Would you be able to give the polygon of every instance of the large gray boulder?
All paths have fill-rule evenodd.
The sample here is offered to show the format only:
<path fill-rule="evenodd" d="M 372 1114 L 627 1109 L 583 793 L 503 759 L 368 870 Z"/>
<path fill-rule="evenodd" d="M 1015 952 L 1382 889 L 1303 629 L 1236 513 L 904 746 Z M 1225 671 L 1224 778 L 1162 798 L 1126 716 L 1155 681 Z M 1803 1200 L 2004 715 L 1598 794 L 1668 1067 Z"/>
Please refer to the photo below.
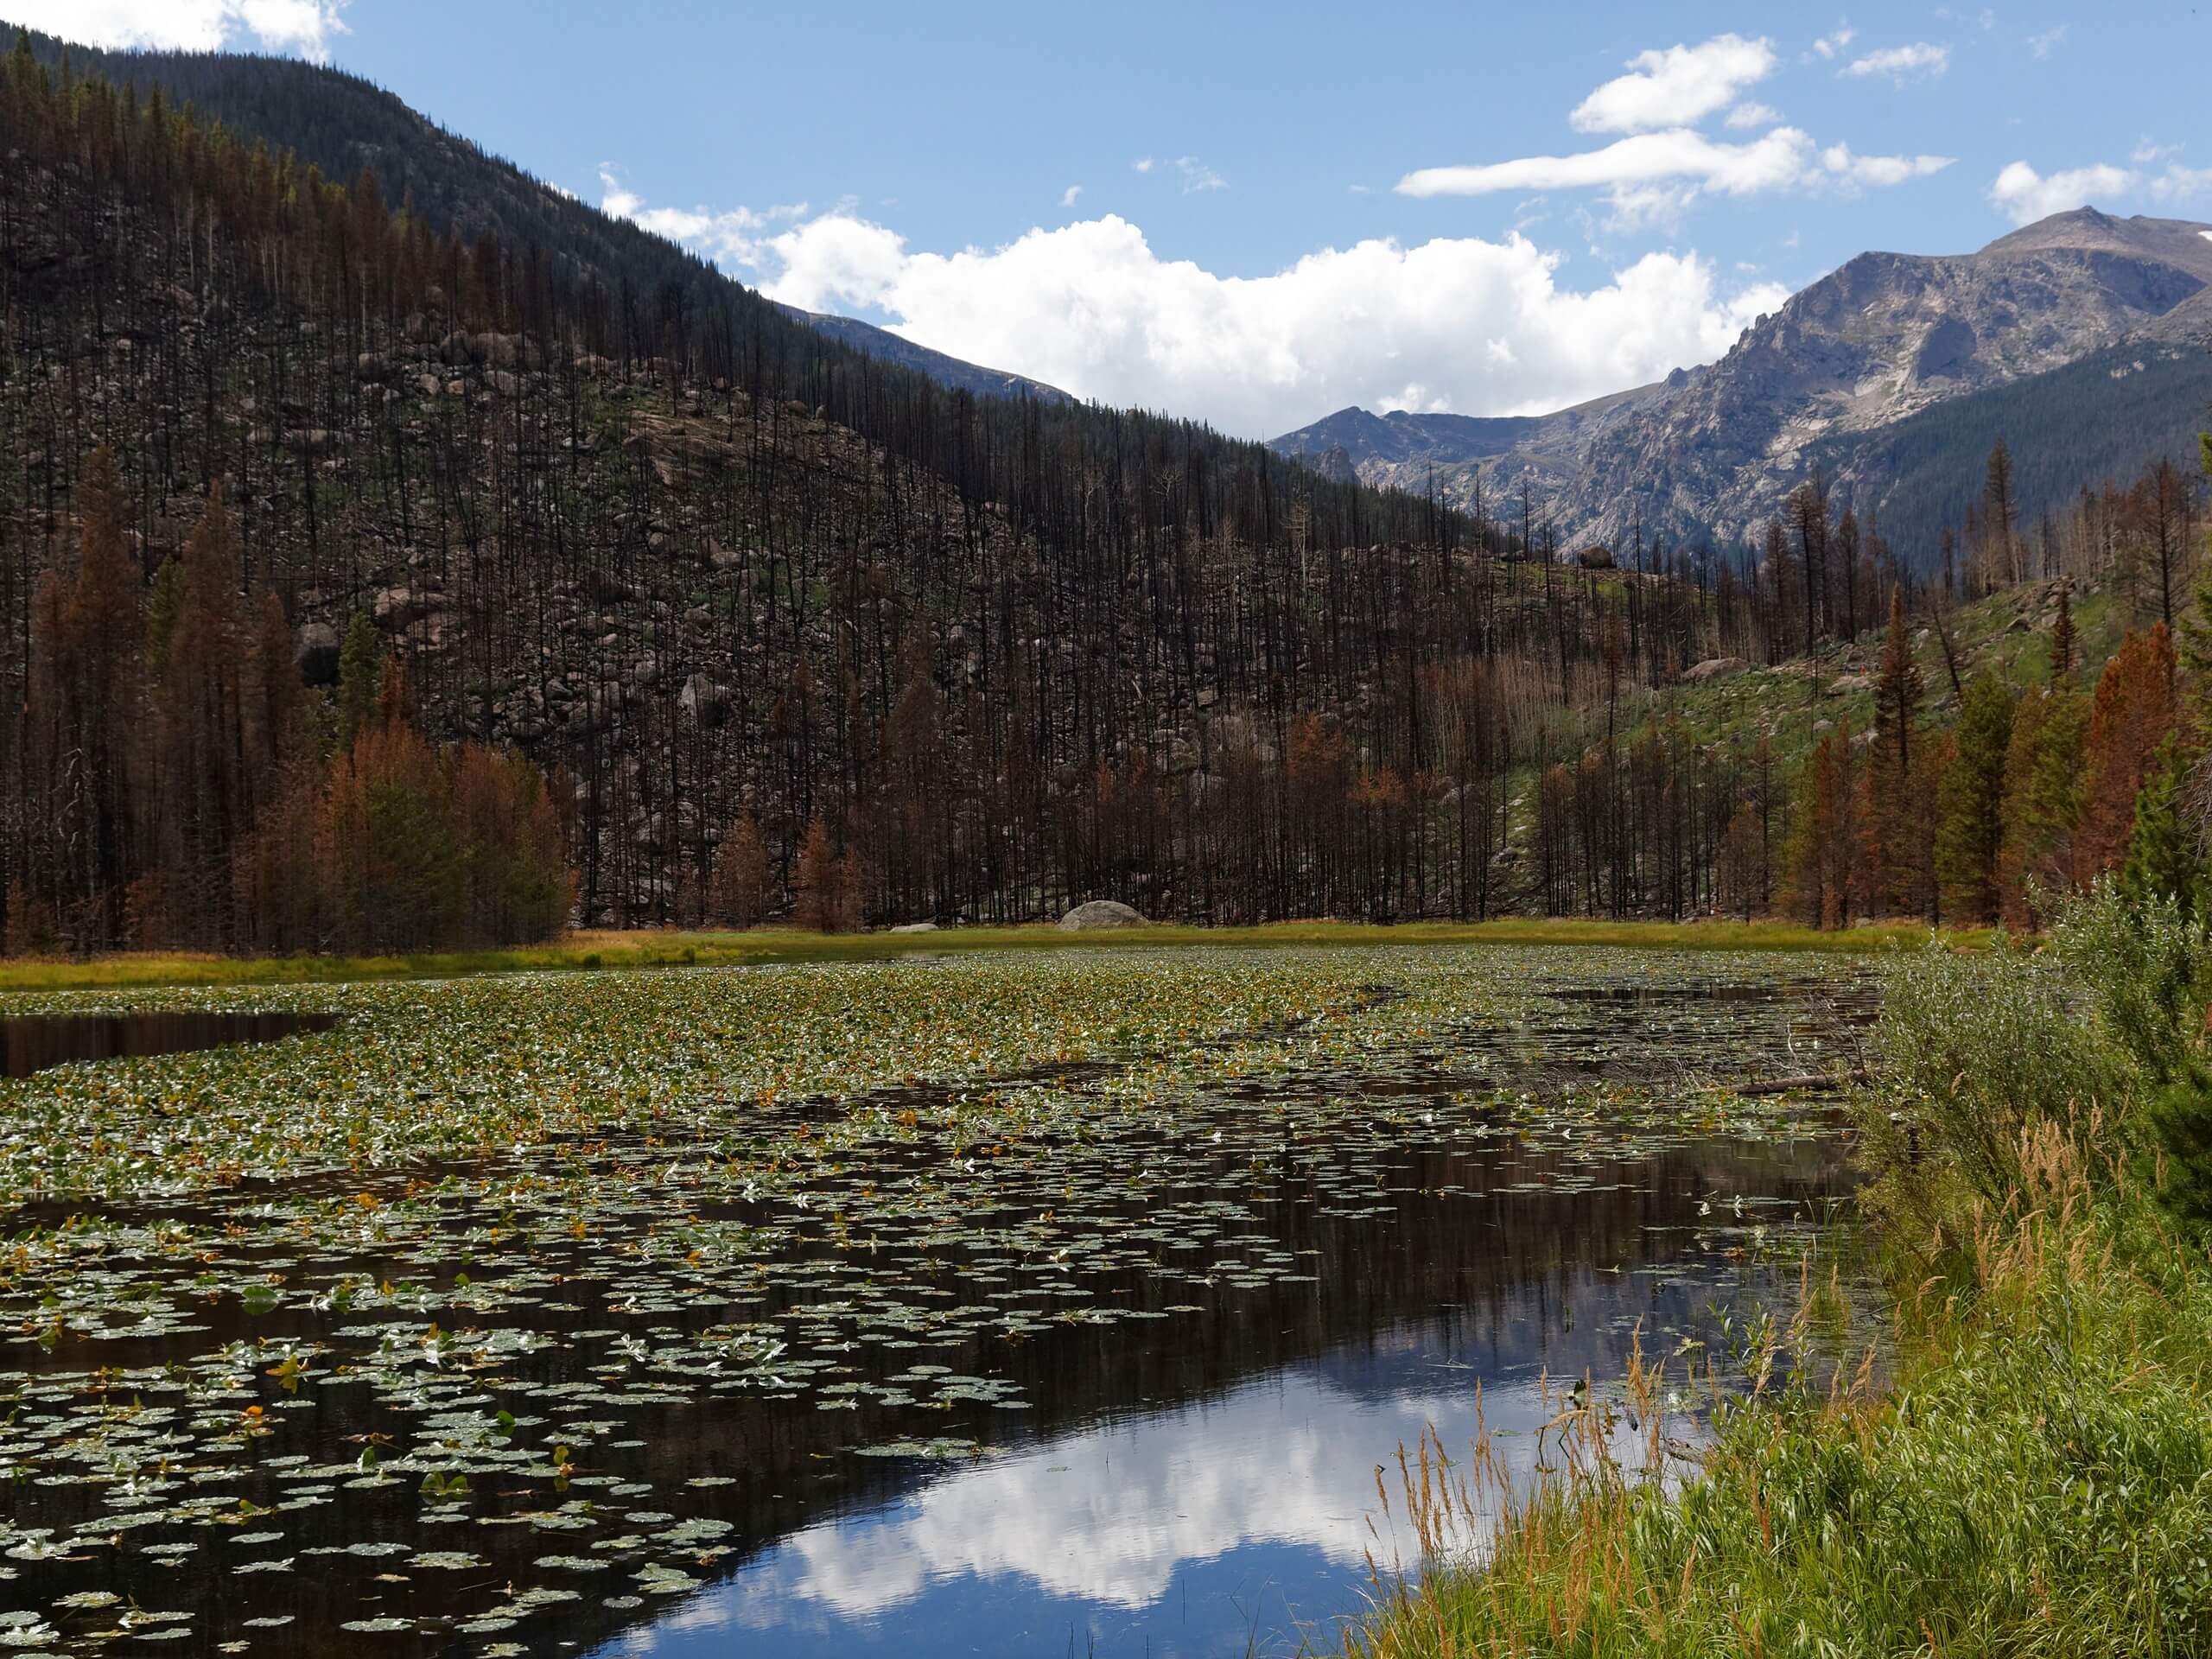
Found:
<path fill-rule="evenodd" d="M 1731 657 L 1724 657 L 1702 661 L 1683 671 L 1682 678 L 1691 683 L 1729 677 L 1748 671 L 1751 665 L 1745 659 Z"/>
<path fill-rule="evenodd" d="M 1114 900 L 1092 900 L 1078 906 L 1069 911 L 1058 925 L 1062 931 L 1080 931 L 1147 925 L 1147 918 L 1129 906 Z"/>

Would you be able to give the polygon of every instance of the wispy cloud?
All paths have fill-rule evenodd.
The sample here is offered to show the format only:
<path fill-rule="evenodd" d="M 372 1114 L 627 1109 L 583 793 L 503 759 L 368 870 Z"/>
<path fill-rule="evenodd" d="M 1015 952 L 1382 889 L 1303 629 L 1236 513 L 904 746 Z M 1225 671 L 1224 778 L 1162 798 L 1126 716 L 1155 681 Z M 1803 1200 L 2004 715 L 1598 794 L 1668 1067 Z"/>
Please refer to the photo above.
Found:
<path fill-rule="evenodd" d="M 1848 145 L 1838 143 L 1823 149 L 1821 159 L 1822 168 L 1833 177 L 1850 186 L 1891 187 L 1915 178 L 1930 176 L 1953 165 L 1955 158 L 1932 155 L 1904 156 L 1855 156 Z"/>
<path fill-rule="evenodd" d="M 1929 42 L 1916 42 L 1906 45 L 1879 49 L 1853 60 L 1839 73 L 1854 79 L 1884 75 L 1899 83 L 1916 77 L 1939 77 L 1948 69 L 1949 47 Z"/>
<path fill-rule="evenodd" d="M 1614 190 L 1614 206 L 1631 223 L 1650 221 L 1662 206 L 1677 211 L 1688 202 L 1682 190 L 1703 190 L 1738 196 L 1841 182 L 1854 185 L 1893 184 L 1941 170 L 1952 158 L 1930 156 L 1857 156 L 1841 143 L 1819 150 L 1808 135 L 1796 128 L 1782 127 L 1742 144 L 1720 142 L 1687 129 L 1635 136 L 1592 151 L 1565 156 L 1522 157 L 1493 163 L 1426 168 L 1407 175 L 1396 188 L 1413 196 L 1478 195 L 1503 191 L 1600 188 Z M 1670 199 L 1651 194 L 1661 186 L 1675 191 Z"/>
<path fill-rule="evenodd" d="M 1820 144 L 1764 103 L 1735 100 L 1738 92 L 1770 73 L 1778 63 L 1770 41 L 1728 34 L 1700 44 L 1646 51 L 1628 60 L 1629 73 L 1602 84 L 1571 111 L 1571 124 L 1584 130 L 1624 131 L 1627 135 L 1591 150 L 1419 168 L 1402 176 L 1398 193 L 1418 197 L 1585 189 L 1603 190 L 1608 213 L 1604 228 L 1615 232 L 1675 226 L 1701 194 L 1741 196 L 1777 191 L 1848 192 L 1924 177 L 1952 164 L 1949 157 L 1928 155 L 1856 155 L 1847 143 Z M 1738 142 L 1698 130 L 1700 123 L 1726 107 L 1725 126 L 1734 131 L 1767 130 Z M 1847 22 L 1815 44 L 1820 53 L 1832 57 L 1854 38 Z M 1843 72 L 1866 74 L 1883 62 L 1903 62 L 1895 54 L 1877 54 Z M 1898 48 L 1908 55 L 1941 48 Z"/>
<path fill-rule="evenodd" d="M 1156 164 L 1154 157 L 1147 156 L 1134 161 L 1131 164 L 1133 170 L 1140 174 L 1148 174 L 1154 170 Z"/>
<path fill-rule="evenodd" d="M 1498 192 L 1649 185 L 1669 181 L 1689 181 L 1732 194 L 1780 188 L 1801 174 L 1812 142 L 1800 130 L 1784 127 L 1745 144 L 1724 143 L 1686 129 L 1632 136 L 1593 150 L 1560 156 L 1526 156 L 1493 162 L 1432 167 L 1408 174 L 1395 188 L 1410 196 L 1478 195 Z"/>
<path fill-rule="evenodd" d="M 2065 41 L 2069 26 L 2063 22 L 2049 29 L 2028 37 L 2027 44 L 2031 55 L 2037 60 L 2046 59 Z"/>
<path fill-rule="evenodd" d="M 602 162 L 598 170 L 601 186 L 601 210 L 613 217 L 627 219 L 653 233 L 698 248 L 725 262 L 750 267 L 758 264 L 767 233 L 806 218 L 810 210 L 807 202 L 780 205 L 758 211 L 743 207 L 722 210 L 649 207 L 627 184 L 618 164 Z"/>
<path fill-rule="evenodd" d="M 1815 39 L 1812 50 L 1823 60 L 1831 60 L 1847 48 L 1857 39 L 1857 31 L 1847 22 L 1827 35 Z"/>
<path fill-rule="evenodd" d="M 1070 185 L 1063 191 L 1060 200 L 1060 205 L 1065 208 L 1072 207 L 1084 190 L 1084 186 L 1078 183 Z"/>
<path fill-rule="evenodd" d="M 1176 159 L 1174 165 L 1181 179 L 1183 193 L 1187 194 L 1227 188 L 1227 180 L 1194 156 L 1185 156 Z"/>

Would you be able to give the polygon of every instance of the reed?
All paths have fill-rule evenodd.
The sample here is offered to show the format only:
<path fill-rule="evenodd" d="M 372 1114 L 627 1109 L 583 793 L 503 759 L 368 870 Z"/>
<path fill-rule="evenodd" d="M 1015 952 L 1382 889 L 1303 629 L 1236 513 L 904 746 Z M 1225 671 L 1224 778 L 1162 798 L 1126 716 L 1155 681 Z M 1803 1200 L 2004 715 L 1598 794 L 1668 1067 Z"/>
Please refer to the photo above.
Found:
<path fill-rule="evenodd" d="M 2103 1010 L 2140 1008 L 2139 988 L 2115 983 L 2108 894 L 2077 916 L 2058 953 L 2075 965 L 2073 1045 L 2022 1095 L 1942 1066 L 1999 1066 L 2002 1049 L 2031 1027 L 2050 1041 L 2048 962 L 1910 963 L 1922 980 L 1885 1014 L 1888 1052 L 1916 1044 L 1866 1102 L 1874 1173 L 1866 1233 L 1890 1288 L 1889 1341 L 1849 1362 L 1822 1333 L 1837 1282 L 1808 1274 L 1796 1315 L 1746 1356 L 1739 1376 L 1665 1381 L 1638 1356 L 1620 1389 L 1564 1402 L 1543 1473 L 1516 1485 L 1483 1436 L 1459 1463 L 1426 1442 L 1401 1469 L 1396 1501 L 1411 1519 L 1419 1558 L 1402 1571 L 1377 1572 L 1375 1612 L 1343 1643 L 1358 1659 L 1461 1659 L 1465 1656 L 2190 1655 L 2212 1651 L 2212 1284 L 2204 1234 L 2171 1201 L 2175 1159 L 2139 1110 L 2170 1028 L 2127 1035 Z M 1693 1444 L 1662 1427 L 1668 1398 L 1690 1400 L 1707 1433 Z M 1967 997 L 2029 997 L 1960 1024 Z M 1637 1456 L 1621 1456 L 1620 1422 L 1636 1426 Z"/>

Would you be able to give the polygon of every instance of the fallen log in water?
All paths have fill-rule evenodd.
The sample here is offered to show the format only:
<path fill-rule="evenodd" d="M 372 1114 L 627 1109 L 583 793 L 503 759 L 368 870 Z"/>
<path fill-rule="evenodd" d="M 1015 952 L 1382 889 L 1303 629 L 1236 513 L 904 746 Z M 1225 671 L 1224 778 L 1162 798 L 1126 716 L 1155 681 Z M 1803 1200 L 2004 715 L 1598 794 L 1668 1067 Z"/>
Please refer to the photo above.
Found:
<path fill-rule="evenodd" d="M 1834 1090 L 1851 1084 L 1861 1084 L 1870 1081 L 1866 1069 L 1859 1068 L 1844 1073 L 1831 1075 L 1813 1074 L 1784 1077 L 1736 1086 L 1733 1092 L 1745 1096 L 1770 1096 L 1801 1090 Z"/>

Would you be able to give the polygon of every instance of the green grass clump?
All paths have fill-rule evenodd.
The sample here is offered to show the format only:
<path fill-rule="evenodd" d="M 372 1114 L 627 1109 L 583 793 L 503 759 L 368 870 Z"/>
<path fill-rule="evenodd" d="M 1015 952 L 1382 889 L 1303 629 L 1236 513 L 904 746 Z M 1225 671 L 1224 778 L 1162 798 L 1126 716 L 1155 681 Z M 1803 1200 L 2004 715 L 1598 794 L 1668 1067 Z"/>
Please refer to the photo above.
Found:
<path fill-rule="evenodd" d="M 1662 1440 L 1662 1380 L 1632 1370 L 1625 1413 L 1644 1439 L 1641 1465 L 1619 1459 L 1619 1404 L 1583 1405 L 1560 1416 L 1552 1473 L 1528 1489 L 1483 1445 L 1466 1466 L 1440 1475 L 1427 1455 L 1407 1484 L 1426 1572 L 1393 1585 L 1346 1649 L 1375 1659 L 1459 1659 L 1460 1656 L 2186 1655 L 2212 1651 L 2212 1255 L 2188 1175 L 2202 1138 L 2174 1128 L 2173 1090 L 2191 1086 L 2178 1058 L 2202 1050 L 2202 990 L 2212 982 L 2212 934 L 2168 912 L 2132 910 L 2107 892 L 2070 911 L 2046 952 L 2007 947 L 1978 957 L 1929 952 L 1893 969 L 1878 1046 L 1891 1058 L 1862 1110 L 1874 1178 L 1866 1205 L 1894 1300 L 1894 1338 L 1883 1363 L 1841 1362 L 1815 1338 L 1819 1297 L 1752 1357 L 1749 1394 L 1719 1396 L 1706 1449 L 1687 1465 Z"/>
<path fill-rule="evenodd" d="M 1898 1367 L 1885 1389 L 1790 1383 L 1724 1410 L 1701 1471 L 1675 1484 L 1597 1456 L 1595 1429 L 1562 1424 L 1580 1459 L 1516 1506 L 1428 1503 L 1421 1532 L 1444 1557 L 1488 1514 L 1507 1511 L 1486 1567 L 1447 1567 L 1390 1589 L 1376 1617 L 1347 1647 L 1375 1659 L 1440 1659 L 1473 1655 L 2096 1655 L 2202 1654 L 2212 1642 L 2212 1414 L 2206 1399 L 2212 1306 L 2200 1250 L 2169 1274 L 2146 1274 L 2122 1256 L 2070 1142 L 2050 1131 L 2021 1204 L 1987 1219 L 1971 1238 L 1972 1287 L 1956 1294 L 1939 1279 L 1901 1307 Z"/>

